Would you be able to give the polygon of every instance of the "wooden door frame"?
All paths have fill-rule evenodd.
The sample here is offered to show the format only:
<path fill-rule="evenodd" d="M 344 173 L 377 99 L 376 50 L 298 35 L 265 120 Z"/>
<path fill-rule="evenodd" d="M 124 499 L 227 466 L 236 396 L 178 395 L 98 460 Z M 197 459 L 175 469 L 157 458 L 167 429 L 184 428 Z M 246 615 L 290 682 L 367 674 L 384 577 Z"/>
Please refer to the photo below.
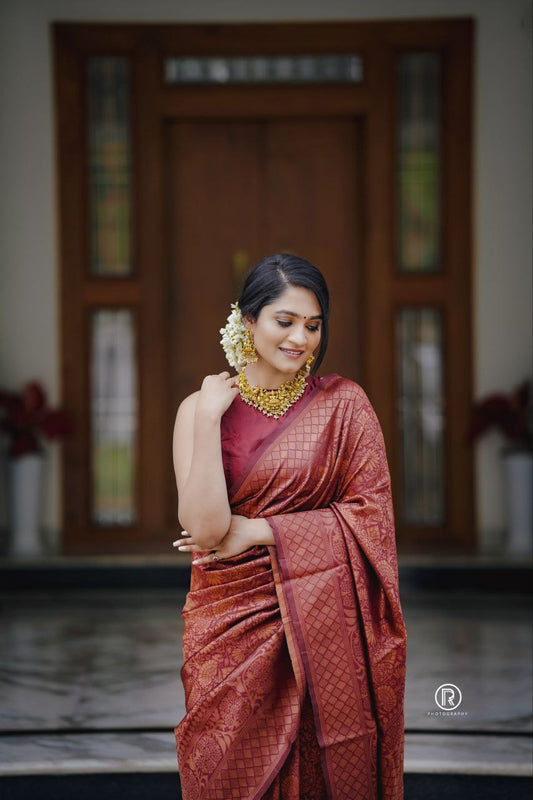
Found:
<path fill-rule="evenodd" d="M 362 381 L 380 419 L 387 444 L 392 474 L 397 476 L 399 459 L 394 405 L 389 399 L 395 396 L 394 309 L 403 302 L 445 305 L 450 315 L 446 356 L 453 355 L 457 378 L 446 386 L 446 405 L 453 423 L 447 430 L 447 441 L 454 454 L 448 474 L 448 522 L 437 536 L 434 529 L 404 529 L 400 549 L 472 550 L 475 544 L 472 454 L 459 455 L 472 395 L 471 270 L 471 60 L 473 27 L 469 19 L 432 21 L 150 25 L 57 23 L 54 27 L 60 224 L 62 380 L 64 402 L 80 422 L 79 433 L 64 449 L 63 485 L 66 552 L 95 552 L 111 534 L 115 552 L 168 550 L 169 537 L 177 530 L 166 517 L 170 450 L 169 422 L 176 410 L 166 408 L 164 387 L 168 368 L 169 346 L 166 313 L 168 269 L 165 247 L 165 192 L 162 124 L 165 119 L 316 115 L 316 87 L 225 86 L 221 87 L 166 86 L 163 81 L 163 62 L 167 56 L 352 52 L 362 56 L 364 77 L 361 85 L 321 87 L 321 114 L 361 117 L 364 143 L 363 206 L 366 210 L 363 232 L 362 321 L 363 342 Z M 444 168 L 452 163 L 445 212 L 451 250 L 447 276 L 401 276 L 394 272 L 394 180 L 395 158 L 394 58 L 399 52 L 436 49 L 444 54 L 446 70 L 447 122 L 444 126 Z M 126 302 L 139 313 L 140 427 L 139 457 L 141 465 L 139 525 L 124 530 L 87 527 L 89 500 L 85 462 L 89 441 L 89 410 L 87 406 L 87 336 L 79 310 L 94 305 L 117 305 Z M 133 102 L 134 201 L 136 272 L 133 278 L 93 280 L 86 274 L 87 231 L 84 189 L 86 185 L 83 70 L 88 55 L 127 55 L 132 66 Z M 150 391 L 150 403 L 141 400 Z"/>

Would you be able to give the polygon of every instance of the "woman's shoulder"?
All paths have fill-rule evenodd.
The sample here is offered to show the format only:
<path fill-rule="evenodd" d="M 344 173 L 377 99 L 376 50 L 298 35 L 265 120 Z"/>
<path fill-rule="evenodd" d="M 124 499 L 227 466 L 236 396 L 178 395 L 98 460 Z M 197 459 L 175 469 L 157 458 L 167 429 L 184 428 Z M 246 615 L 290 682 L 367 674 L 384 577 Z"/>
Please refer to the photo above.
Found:
<path fill-rule="evenodd" d="M 350 400 L 364 401 L 368 402 L 368 398 L 364 389 L 359 384 L 352 380 L 344 377 L 336 373 L 332 373 L 325 376 L 319 378 L 321 389 L 329 394 Z"/>
<path fill-rule="evenodd" d="M 357 429 L 363 428 L 374 431 L 377 436 L 380 429 L 380 424 L 373 406 L 366 392 L 361 385 L 352 380 L 336 374 L 326 375 L 322 380 L 323 388 L 330 400 L 330 407 L 332 411 L 332 418 L 339 415 L 351 425 L 356 425 Z"/>
<path fill-rule="evenodd" d="M 178 407 L 176 417 L 188 420 L 191 420 L 194 416 L 198 399 L 200 393 L 199 389 L 183 399 Z"/>

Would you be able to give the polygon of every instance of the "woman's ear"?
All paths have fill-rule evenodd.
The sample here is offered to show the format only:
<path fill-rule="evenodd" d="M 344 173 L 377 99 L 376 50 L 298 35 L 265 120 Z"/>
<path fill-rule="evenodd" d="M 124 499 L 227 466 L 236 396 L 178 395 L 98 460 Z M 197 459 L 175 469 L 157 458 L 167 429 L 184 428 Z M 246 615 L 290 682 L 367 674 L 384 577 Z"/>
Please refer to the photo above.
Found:
<path fill-rule="evenodd" d="M 252 318 L 248 315 L 247 315 L 243 317 L 243 322 L 245 327 L 249 330 L 253 330 L 253 322 Z"/>

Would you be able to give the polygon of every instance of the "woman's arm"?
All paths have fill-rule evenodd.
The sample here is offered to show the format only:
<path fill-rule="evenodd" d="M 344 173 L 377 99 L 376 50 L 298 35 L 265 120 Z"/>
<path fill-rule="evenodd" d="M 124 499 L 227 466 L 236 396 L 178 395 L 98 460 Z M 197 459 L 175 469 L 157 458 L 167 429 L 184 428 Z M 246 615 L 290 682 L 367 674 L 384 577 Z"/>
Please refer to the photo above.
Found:
<path fill-rule="evenodd" d="M 221 541 L 230 527 L 231 515 L 223 469 L 220 433 L 220 419 L 238 393 L 238 389 L 228 372 L 205 377 L 201 390 L 186 398 L 179 407 L 176 417 L 173 439 L 173 457 L 178 493 L 178 516 L 181 524 L 193 536 L 196 543 L 203 549 L 212 549 Z"/>
<path fill-rule="evenodd" d="M 232 515 L 229 529 L 224 537 L 213 549 L 218 559 L 224 559 L 233 557 L 252 547 L 260 545 L 275 546 L 275 540 L 271 527 L 265 518 L 257 518 L 249 519 L 240 515 Z M 191 536 L 189 531 L 182 531 L 183 538 L 175 541 L 173 545 L 183 552 L 197 553 L 206 550 L 198 542 L 197 537 Z M 193 565 L 201 565 L 212 561 L 212 554 L 206 556 L 193 558 Z"/>

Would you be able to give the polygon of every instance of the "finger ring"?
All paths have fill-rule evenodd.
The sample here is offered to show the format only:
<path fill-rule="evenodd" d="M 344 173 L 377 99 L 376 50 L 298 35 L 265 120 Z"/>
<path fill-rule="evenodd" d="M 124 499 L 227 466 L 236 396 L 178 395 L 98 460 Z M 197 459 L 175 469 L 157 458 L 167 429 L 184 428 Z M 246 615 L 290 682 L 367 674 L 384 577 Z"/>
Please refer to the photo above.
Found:
<path fill-rule="evenodd" d="M 211 558 L 213 561 L 217 561 L 219 560 L 217 554 L 213 552 L 211 556 Z"/>

